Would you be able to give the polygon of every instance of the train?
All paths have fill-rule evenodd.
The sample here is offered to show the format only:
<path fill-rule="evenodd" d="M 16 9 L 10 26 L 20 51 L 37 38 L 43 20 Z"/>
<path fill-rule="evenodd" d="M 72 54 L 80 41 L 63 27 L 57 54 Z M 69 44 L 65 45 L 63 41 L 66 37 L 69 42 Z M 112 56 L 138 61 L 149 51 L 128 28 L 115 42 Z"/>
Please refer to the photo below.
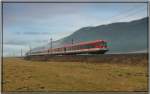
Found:
<path fill-rule="evenodd" d="M 71 55 L 86 54 L 103 54 L 108 51 L 107 41 L 105 40 L 97 40 L 93 41 L 83 42 L 78 43 L 65 45 L 62 47 L 53 48 L 49 48 L 44 50 L 32 51 L 27 52 L 26 55 L 26 56 L 30 56 L 43 55 Z"/>

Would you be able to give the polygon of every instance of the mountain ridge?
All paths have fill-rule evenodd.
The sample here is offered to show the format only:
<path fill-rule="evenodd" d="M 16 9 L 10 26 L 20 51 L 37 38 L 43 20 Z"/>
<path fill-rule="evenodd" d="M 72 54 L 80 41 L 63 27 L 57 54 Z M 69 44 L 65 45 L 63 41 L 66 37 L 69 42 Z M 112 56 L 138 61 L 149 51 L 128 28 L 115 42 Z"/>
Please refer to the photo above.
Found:
<path fill-rule="evenodd" d="M 148 17 L 147 17 L 140 19 L 131 21 L 129 22 L 120 22 L 108 24 L 101 25 L 95 26 L 84 27 L 77 30 L 73 33 L 72 34 L 61 39 L 53 42 L 53 47 L 58 47 L 62 46 L 66 44 L 71 44 L 72 42 L 72 38 L 74 41 L 74 43 L 84 42 L 87 41 L 91 41 L 99 39 L 103 39 L 108 41 L 108 45 L 109 49 L 108 53 L 121 53 L 132 52 L 136 52 L 146 50 L 147 52 L 148 46 Z"/>

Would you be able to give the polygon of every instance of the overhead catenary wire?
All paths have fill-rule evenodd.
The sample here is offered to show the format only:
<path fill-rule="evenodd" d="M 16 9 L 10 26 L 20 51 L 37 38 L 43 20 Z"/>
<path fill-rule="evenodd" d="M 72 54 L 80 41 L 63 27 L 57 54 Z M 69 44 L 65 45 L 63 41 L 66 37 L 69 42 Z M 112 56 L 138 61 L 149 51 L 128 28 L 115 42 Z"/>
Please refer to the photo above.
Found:
<path fill-rule="evenodd" d="M 109 23 L 117 22 L 116 21 L 117 19 L 121 19 L 125 17 L 127 15 L 131 16 L 136 14 L 137 12 L 141 11 L 142 8 L 142 10 L 146 8 L 147 7 L 142 7 L 144 6 L 140 7 L 139 9 L 139 6 L 137 10 L 137 7 L 133 7 L 129 9 L 127 9 L 118 13 L 118 14 L 112 16 L 106 19 L 100 20 L 103 21 L 108 24 Z M 136 9 L 136 10 L 135 11 L 135 9 Z"/>
<path fill-rule="evenodd" d="M 119 17 L 115 19 L 112 20 L 117 21 L 119 21 L 123 19 L 126 19 L 130 17 L 137 16 L 135 15 L 140 14 L 144 9 L 145 11 L 145 8 L 141 8 L 141 9 L 134 11 L 130 13 L 126 14 L 119 18 Z"/>

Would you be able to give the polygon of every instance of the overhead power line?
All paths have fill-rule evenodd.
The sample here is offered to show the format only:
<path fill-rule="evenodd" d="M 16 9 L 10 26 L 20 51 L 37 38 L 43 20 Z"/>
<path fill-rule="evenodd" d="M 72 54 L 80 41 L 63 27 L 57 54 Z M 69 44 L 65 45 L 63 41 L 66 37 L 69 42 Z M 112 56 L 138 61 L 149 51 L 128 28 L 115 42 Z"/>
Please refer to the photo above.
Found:
<path fill-rule="evenodd" d="M 122 19 L 124 19 L 130 17 L 137 16 L 135 15 L 139 14 L 144 10 L 146 9 L 144 8 L 137 10 L 130 13 L 126 14 L 123 16 L 119 18 L 113 19 L 119 21 Z"/>
<path fill-rule="evenodd" d="M 146 8 L 147 7 L 142 7 L 144 6 L 140 7 L 139 9 L 139 6 L 137 10 L 137 7 L 133 7 L 129 9 L 127 9 L 118 13 L 117 15 L 114 15 L 108 18 L 103 20 L 104 22 L 108 23 L 112 23 L 114 21 L 118 19 L 122 19 L 120 18 L 127 16 L 125 15 L 130 15 L 128 16 L 132 15 L 131 16 L 136 14 L 137 12 L 141 11 L 142 8 L 142 10 Z M 135 11 L 135 9 L 136 9 L 136 10 Z M 106 21 L 107 21 L 108 22 L 106 22 Z"/>

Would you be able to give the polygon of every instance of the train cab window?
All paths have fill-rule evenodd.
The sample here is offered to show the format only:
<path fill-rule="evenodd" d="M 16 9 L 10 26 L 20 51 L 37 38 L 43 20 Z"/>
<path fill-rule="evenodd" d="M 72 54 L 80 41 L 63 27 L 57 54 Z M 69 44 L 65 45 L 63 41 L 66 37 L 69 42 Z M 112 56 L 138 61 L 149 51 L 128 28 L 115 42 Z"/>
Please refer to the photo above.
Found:
<path fill-rule="evenodd" d="M 107 46 L 106 42 L 102 42 L 103 47 L 104 46 Z"/>
<path fill-rule="evenodd" d="M 107 43 L 106 42 L 102 42 L 98 44 L 100 45 L 98 46 L 103 46 L 107 47 Z"/>

